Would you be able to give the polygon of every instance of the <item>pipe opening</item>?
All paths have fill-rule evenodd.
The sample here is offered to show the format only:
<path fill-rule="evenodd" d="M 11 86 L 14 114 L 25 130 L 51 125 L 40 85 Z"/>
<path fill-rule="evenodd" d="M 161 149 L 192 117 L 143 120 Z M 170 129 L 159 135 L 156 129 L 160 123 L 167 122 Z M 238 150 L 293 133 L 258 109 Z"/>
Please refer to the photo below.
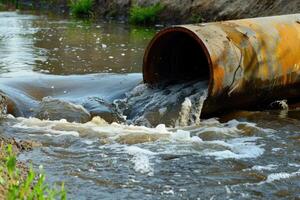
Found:
<path fill-rule="evenodd" d="M 209 60 L 205 48 L 199 38 L 192 32 L 186 29 L 176 27 L 178 28 L 169 28 L 159 33 L 152 41 L 148 47 L 145 54 L 143 71 L 144 73 L 144 81 L 147 83 L 156 83 L 165 82 L 170 84 L 174 84 L 188 81 L 199 80 L 205 80 L 209 81 L 210 77 Z"/>

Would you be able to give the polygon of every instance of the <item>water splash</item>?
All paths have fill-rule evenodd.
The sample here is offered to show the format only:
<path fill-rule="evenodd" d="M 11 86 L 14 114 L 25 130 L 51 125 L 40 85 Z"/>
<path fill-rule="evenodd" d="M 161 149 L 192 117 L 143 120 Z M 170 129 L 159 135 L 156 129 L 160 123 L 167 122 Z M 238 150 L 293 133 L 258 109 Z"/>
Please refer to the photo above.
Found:
<path fill-rule="evenodd" d="M 180 111 L 178 120 L 177 125 L 180 126 L 187 126 L 188 124 L 189 118 L 189 114 L 191 111 L 192 107 L 192 103 L 190 99 L 189 98 L 185 98 L 185 100 L 182 104 L 181 111 Z"/>
<path fill-rule="evenodd" d="M 182 103 L 181 108 L 178 119 L 176 123 L 176 126 L 182 126 L 195 125 L 199 125 L 201 120 L 200 119 L 203 106 L 205 101 L 207 97 L 207 90 L 203 90 L 202 93 L 197 93 L 189 97 L 185 98 L 185 101 Z"/>
<path fill-rule="evenodd" d="M 146 84 L 140 84 L 131 91 L 126 94 L 126 98 L 114 101 L 114 104 L 117 110 L 122 114 L 129 124 L 142 125 L 152 127 L 162 123 L 168 126 L 179 126 L 196 125 L 200 123 L 201 112 L 204 102 L 207 97 L 207 82 L 197 82 L 192 82 L 173 85 L 168 85 L 150 86 Z"/>

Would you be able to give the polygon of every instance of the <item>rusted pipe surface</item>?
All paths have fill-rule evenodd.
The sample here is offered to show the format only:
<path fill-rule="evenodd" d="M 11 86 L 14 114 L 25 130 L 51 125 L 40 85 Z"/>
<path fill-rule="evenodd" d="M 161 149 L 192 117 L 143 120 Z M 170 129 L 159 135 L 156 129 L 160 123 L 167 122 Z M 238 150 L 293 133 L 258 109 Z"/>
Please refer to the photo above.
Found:
<path fill-rule="evenodd" d="M 300 97 L 300 14 L 247 19 L 201 24 L 174 26 L 161 31 L 153 38 L 145 52 L 143 68 L 144 81 L 147 83 L 157 83 L 165 81 L 176 82 L 201 79 L 208 80 L 208 98 L 205 103 L 203 112 L 204 116 L 230 109 L 237 108 L 246 108 L 263 106 L 275 100 L 282 99 L 294 99 Z"/>

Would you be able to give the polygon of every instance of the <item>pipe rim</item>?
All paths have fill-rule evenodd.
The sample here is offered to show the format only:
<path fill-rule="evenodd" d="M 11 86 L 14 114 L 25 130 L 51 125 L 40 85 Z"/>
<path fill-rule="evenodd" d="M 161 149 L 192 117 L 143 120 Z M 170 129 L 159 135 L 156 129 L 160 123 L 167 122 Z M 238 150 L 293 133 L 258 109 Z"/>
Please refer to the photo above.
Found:
<path fill-rule="evenodd" d="M 169 27 L 162 30 L 155 35 L 150 42 L 147 47 L 144 54 L 143 61 L 143 71 L 142 69 L 143 75 L 143 79 L 144 83 L 148 83 L 152 81 L 151 80 L 149 81 L 147 73 L 148 66 L 147 62 L 151 48 L 159 38 L 166 34 L 173 32 L 179 32 L 187 34 L 189 36 L 196 41 L 201 48 L 204 53 L 207 60 L 209 71 L 208 87 L 208 91 L 209 97 L 212 92 L 213 86 L 213 75 L 212 62 L 210 54 L 208 49 L 203 41 L 198 34 L 188 28 L 187 28 L 183 26 L 172 26 L 174 27 Z"/>

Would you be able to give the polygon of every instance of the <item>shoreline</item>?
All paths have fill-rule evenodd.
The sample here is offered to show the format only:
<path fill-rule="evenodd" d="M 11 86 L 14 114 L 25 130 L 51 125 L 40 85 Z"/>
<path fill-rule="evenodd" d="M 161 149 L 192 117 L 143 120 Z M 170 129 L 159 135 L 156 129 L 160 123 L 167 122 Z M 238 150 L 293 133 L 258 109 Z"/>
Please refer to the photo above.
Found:
<path fill-rule="evenodd" d="M 0 155 L 0 168 L 4 171 L 1 171 L 0 175 L 0 179 L 3 181 L 8 180 L 8 175 L 6 170 L 4 170 L 6 167 L 7 152 L 4 150 L 9 146 L 7 145 L 11 145 L 13 154 L 17 156 L 23 152 L 30 151 L 34 148 L 39 146 L 41 145 L 33 141 L 21 140 L 19 141 L 14 138 L 12 138 L 5 136 L 1 132 L 0 137 L 0 146 L 1 150 Z M 18 159 L 16 156 L 17 160 L 17 161 L 16 165 L 18 169 L 20 174 L 21 182 L 25 180 L 29 172 L 29 167 L 26 163 L 18 161 Z M 6 196 L 8 191 L 7 184 L 5 183 L 0 183 L 0 199 L 4 199 Z"/>
<path fill-rule="evenodd" d="M 104 0 L 93 0 L 93 4 L 91 10 L 90 18 L 97 20 L 113 20 L 129 22 L 130 12 L 133 6 L 138 6 L 142 8 L 146 8 L 159 3 L 163 8 L 156 17 L 155 24 L 163 24 L 167 25 L 172 24 L 179 24 L 198 23 L 214 21 L 219 21 L 233 19 L 247 18 L 268 16 L 275 15 L 291 14 L 300 12 L 300 5 L 297 0 L 292 0 L 288 2 L 281 0 L 275 0 L 271 2 L 266 0 L 257 2 L 256 0 L 250 0 L 246 2 L 241 0 L 237 1 L 223 0 L 225 1 L 209 0 L 188 0 L 184 3 L 180 0 L 156 0 L 152 1 L 148 0 L 112 0 L 108 1 Z M 33 1 L 35 0 L 20 0 L 16 6 L 21 10 L 32 10 L 40 12 L 48 12 L 63 15 L 70 15 L 71 10 L 70 3 L 66 0 L 61 1 L 51 0 L 46 2 L 41 0 Z M 13 6 L 11 3 L 6 5 L 12 10 Z"/>

